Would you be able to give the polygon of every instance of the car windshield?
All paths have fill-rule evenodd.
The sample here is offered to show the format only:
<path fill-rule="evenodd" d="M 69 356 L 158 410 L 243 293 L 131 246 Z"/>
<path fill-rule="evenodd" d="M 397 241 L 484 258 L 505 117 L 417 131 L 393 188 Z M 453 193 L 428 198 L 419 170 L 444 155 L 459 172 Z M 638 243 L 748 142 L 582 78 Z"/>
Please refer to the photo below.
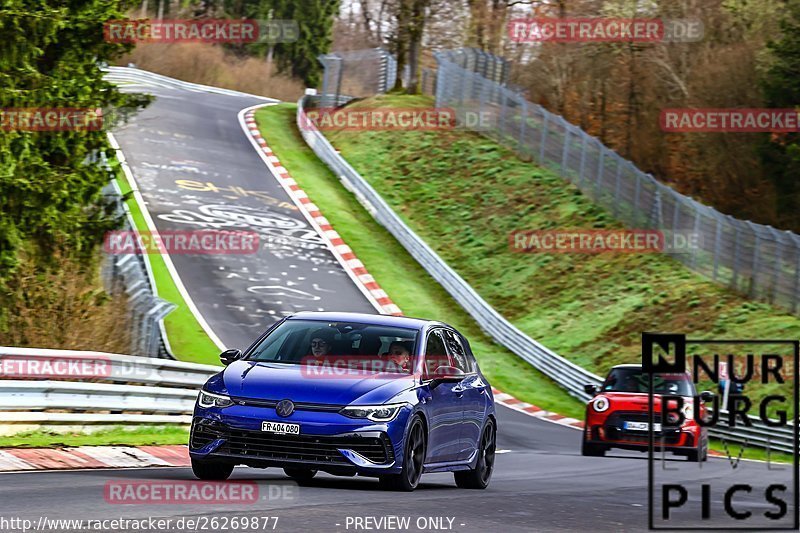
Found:
<path fill-rule="evenodd" d="M 248 360 L 315 366 L 338 369 L 406 374 L 412 373 L 418 332 L 413 329 L 352 322 L 328 322 L 290 319 L 277 326 L 248 356 Z"/>
<path fill-rule="evenodd" d="M 640 368 L 614 368 L 609 374 L 602 387 L 603 392 L 626 392 L 649 393 L 649 379 L 648 374 L 643 372 Z M 694 396 L 694 390 L 689 375 L 676 373 L 674 374 L 654 374 L 653 379 L 654 393 L 685 396 Z"/>

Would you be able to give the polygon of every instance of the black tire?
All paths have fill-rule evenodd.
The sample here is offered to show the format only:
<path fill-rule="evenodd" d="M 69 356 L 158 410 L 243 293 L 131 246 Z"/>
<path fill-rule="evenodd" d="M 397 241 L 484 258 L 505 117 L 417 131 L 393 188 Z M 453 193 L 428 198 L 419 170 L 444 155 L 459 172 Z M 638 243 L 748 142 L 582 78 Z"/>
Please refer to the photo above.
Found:
<path fill-rule="evenodd" d="M 454 472 L 454 477 L 456 485 L 460 488 L 469 489 L 484 489 L 488 487 L 494 467 L 496 446 L 496 429 L 493 421 L 489 419 L 482 433 L 479 445 L 479 454 L 475 469 Z"/>
<path fill-rule="evenodd" d="M 314 478 L 318 471 L 313 469 L 295 468 L 283 468 L 286 475 L 299 483 L 307 482 L 312 480 Z"/>
<path fill-rule="evenodd" d="M 687 460 L 690 462 L 703 462 L 707 460 L 708 452 L 708 445 L 707 441 L 705 441 L 700 443 L 696 449 L 689 450 L 687 454 Z"/>
<path fill-rule="evenodd" d="M 606 448 L 601 446 L 588 443 L 584 440 L 582 442 L 582 447 L 581 451 L 583 456 L 601 457 L 605 457 Z"/>
<path fill-rule="evenodd" d="M 406 439 L 402 469 L 400 474 L 380 476 L 380 484 L 384 489 L 409 492 L 414 490 L 418 485 L 421 477 L 427 450 L 427 439 L 423 424 L 420 418 L 415 416 L 412 421 Z"/>
<path fill-rule="evenodd" d="M 223 481 L 229 478 L 234 468 L 234 464 L 214 461 L 204 461 L 193 459 L 191 461 L 192 471 L 197 478 L 202 480 Z"/>

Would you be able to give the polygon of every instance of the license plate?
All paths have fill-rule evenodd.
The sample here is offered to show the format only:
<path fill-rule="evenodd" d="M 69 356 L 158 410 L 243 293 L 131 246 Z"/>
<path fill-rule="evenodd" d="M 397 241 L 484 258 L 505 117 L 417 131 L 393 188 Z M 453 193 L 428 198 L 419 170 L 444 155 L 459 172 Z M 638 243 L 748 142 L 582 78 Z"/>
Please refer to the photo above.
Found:
<path fill-rule="evenodd" d="M 637 431 L 649 431 L 649 424 L 646 422 L 642 422 L 626 421 L 623 425 L 624 430 Z M 661 432 L 661 424 L 655 422 L 654 427 L 654 432 Z"/>
<path fill-rule="evenodd" d="M 264 421 L 262 424 L 262 431 L 275 434 L 281 434 L 300 435 L 300 425 L 296 424 L 273 422 L 268 422 Z"/>

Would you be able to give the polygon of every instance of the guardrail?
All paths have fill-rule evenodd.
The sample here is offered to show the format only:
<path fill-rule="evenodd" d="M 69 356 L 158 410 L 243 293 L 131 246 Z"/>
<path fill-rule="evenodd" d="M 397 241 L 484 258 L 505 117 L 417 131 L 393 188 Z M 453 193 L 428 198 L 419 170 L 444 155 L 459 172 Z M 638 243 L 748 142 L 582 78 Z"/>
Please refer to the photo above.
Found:
<path fill-rule="evenodd" d="M 221 370 L 216 366 L 99 352 L 0 347 L 0 403 L 0 424 L 189 424 L 199 388 L 211 376 Z"/>
<path fill-rule="evenodd" d="M 584 391 L 584 384 L 601 384 L 602 378 L 569 361 L 525 334 L 503 317 L 490 305 L 419 237 L 410 229 L 362 176 L 334 149 L 330 143 L 305 115 L 305 105 L 316 101 L 319 97 L 309 95 L 299 99 L 296 117 L 298 128 L 305 141 L 314 152 L 338 177 L 346 189 L 352 192 L 373 218 L 387 229 L 418 263 L 465 309 L 487 335 L 526 361 L 562 387 L 571 395 L 586 402 L 592 397 Z M 789 428 L 774 428 L 767 426 L 759 420 L 753 420 L 753 427 L 738 428 L 734 431 L 721 427 L 710 430 L 712 436 L 736 442 L 747 442 L 759 447 L 767 447 L 769 437 L 771 449 L 794 453 L 793 430 Z"/>
<path fill-rule="evenodd" d="M 110 82 L 123 85 L 127 83 L 134 84 L 142 83 L 157 87 L 186 90 L 196 92 L 213 93 L 228 96 L 255 98 L 271 102 L 279 102 L 276 99 L 229 89 L 215 87 L 179 80 L 133 67 L 107 66 L 100 69 L 106 73 L 104 79 Z"/>

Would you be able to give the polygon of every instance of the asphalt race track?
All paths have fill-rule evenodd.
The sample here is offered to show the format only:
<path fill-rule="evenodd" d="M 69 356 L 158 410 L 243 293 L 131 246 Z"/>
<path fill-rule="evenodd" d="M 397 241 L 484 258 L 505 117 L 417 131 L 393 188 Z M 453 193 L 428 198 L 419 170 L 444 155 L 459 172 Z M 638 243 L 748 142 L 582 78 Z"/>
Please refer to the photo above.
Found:
<path fill-rule="evenodd" d="M 450 474 L 427 474 L 413 494 L 381 491 L 375 479 L 339 478 L 323 474 L 301 487 L 287 479 L 280 470 L 237 468 L 231 479 L 256 483 L 256 500 L 233 504 L 214 500 L 196 504 L 141 500 L 123 505 L 108 496 L 112 486 L 135 481 L 162 485 L 196 484 L 190 468 L 163 468 L 10 473 L 0 474 L 0 501 L 5 515 L 28 519 L 112 519 L 170 518 L 173 531 L 178 520 L 256 518 L 260 525 L 238 531 L 338 531 L 397 530 L 397 522 L 376 522 L 391 517 L 410 520 L 404 530 L 501 531 L 642 531 L 648 528 L 648 465 L 646 453 L 612 451 L 605 459 L 580 456 L 580 431 L 498 406 L 498 453 L 492 483 L 486 491 L 457 489 Z M 156 102 L 117 135 L 159 229 L 199 229 L 203 223 L 225 228 L 249 228 L 269 237 L 284 237 L 254 256 L 174 256 L 175 265 L 200 312 L 227 346 L 244 347 L 261 330 L 283 314 L 302 309 L 375 311 L 292 207 L 245 137 L 236 118 L 238 110 L 259 102 L 255 99 L 191 92 L 169 86 L 131 87 L 126 90 L 147 90 L 159 96 Z M 790 525 L 794 514 L 792 469 L 772 470 L 764 463 L 742 461 L 734 469 L 727 458 L 712 458 L 701 466 L 670 456 L 654 465 L 656 484 L 683 483 L 689 490 L 687 503 L 671 516 L 670 526 L 762 527 Z M 737 482 L 753 486 L 751 494 L 737 493 L 733 501 L 737 511 L 752 511 L 751 523 L 732 521 L 724 512 L 723 491 Z M 763 497 L 764 487 L 772 483 L 784 483 L 788 515 L 781 521 L 770 522 L 763 515 L 778 508 Z M 701 482 L 710 484 L 709 519 L 701 522 Z M 205 526 L 183 527 L 188 530 L 226 531 L 205 521 Z M 247 219 L 247 226 L 233 224 Z M 122 526 L 118 531 L 137 531 Z M 78 530 L 62 526 L 59 531 Z"/>
<path fill-rule="evenodd" d="M 417 531 L 417 517 L 439 518 L 446 526 L 452 518 L 451 531 L 641 531 L 647 529 L 647 455 L 634 452 L 613 452 L 606 458 L 581 457 L 579 452 L 580 432 L 499 406 L 498 451 L 496 466 L 491 486 L 483 491 L 456 489 L 450 474 L 423 475 L 421 486 L 412 494 L 381 491 L 375 479 L 337 477 L 321 474 L 306 486 L 297 486 L 276 469 L 237 468 L 231 479 L 256 481 L 259 501 L 253 503 L 188 505 L 136 503 L 124 505 L 106 502 L 106 484 L 124 481 L 195 482 L 189 468 L 164 468 L 0 474 L 0 496 L 5 514 L 38 521 L 39 517 L 73 519 L 133 518 L 206 518 L 278 517 L 276 531 L 355 531 L 355 517 L 411 517 L 410 531 Z M 770 472 L 764 463 L 742 462 L 735 471 L 726 458 L 713 458 L 701 468 L 680 458 L 668 458 L 666 477 L 695 488 L 698 480 L 720 487 L 746 481 L 755 486 L 791 479 L 790 471 Z M 749 501 L 743 494 L 734 499 L 738 511 L 751 510 L 757 515 L 776 508 L 759 496 Z M 733 527 L 737 524 L 725 519 L 720 496 L 715 495 L 711 505 L 712 520 L 703 526 Z M 680 516 L 699 524 L 699 487 Z"/>
<path fill-rule="evenodd" d="M 376 312 L 374 308 L 353 283 L 319 236 L 297 209 L 250 144 L 237 119 L 240 110 L 266 100 L 191 91 L 165 84 L 123 86 L 125 91 L 145 91 L 156 96 L 155 101 L 115 132 L 158 231 L 214 229 L 257 232 L 261 238 L 256 254 L 171 255 L 172 261 L 200 313 L 226 347 L 243 349 L 272 323 L 286 315 L 299 311 L 335 310 L 361 312 Z"/>

